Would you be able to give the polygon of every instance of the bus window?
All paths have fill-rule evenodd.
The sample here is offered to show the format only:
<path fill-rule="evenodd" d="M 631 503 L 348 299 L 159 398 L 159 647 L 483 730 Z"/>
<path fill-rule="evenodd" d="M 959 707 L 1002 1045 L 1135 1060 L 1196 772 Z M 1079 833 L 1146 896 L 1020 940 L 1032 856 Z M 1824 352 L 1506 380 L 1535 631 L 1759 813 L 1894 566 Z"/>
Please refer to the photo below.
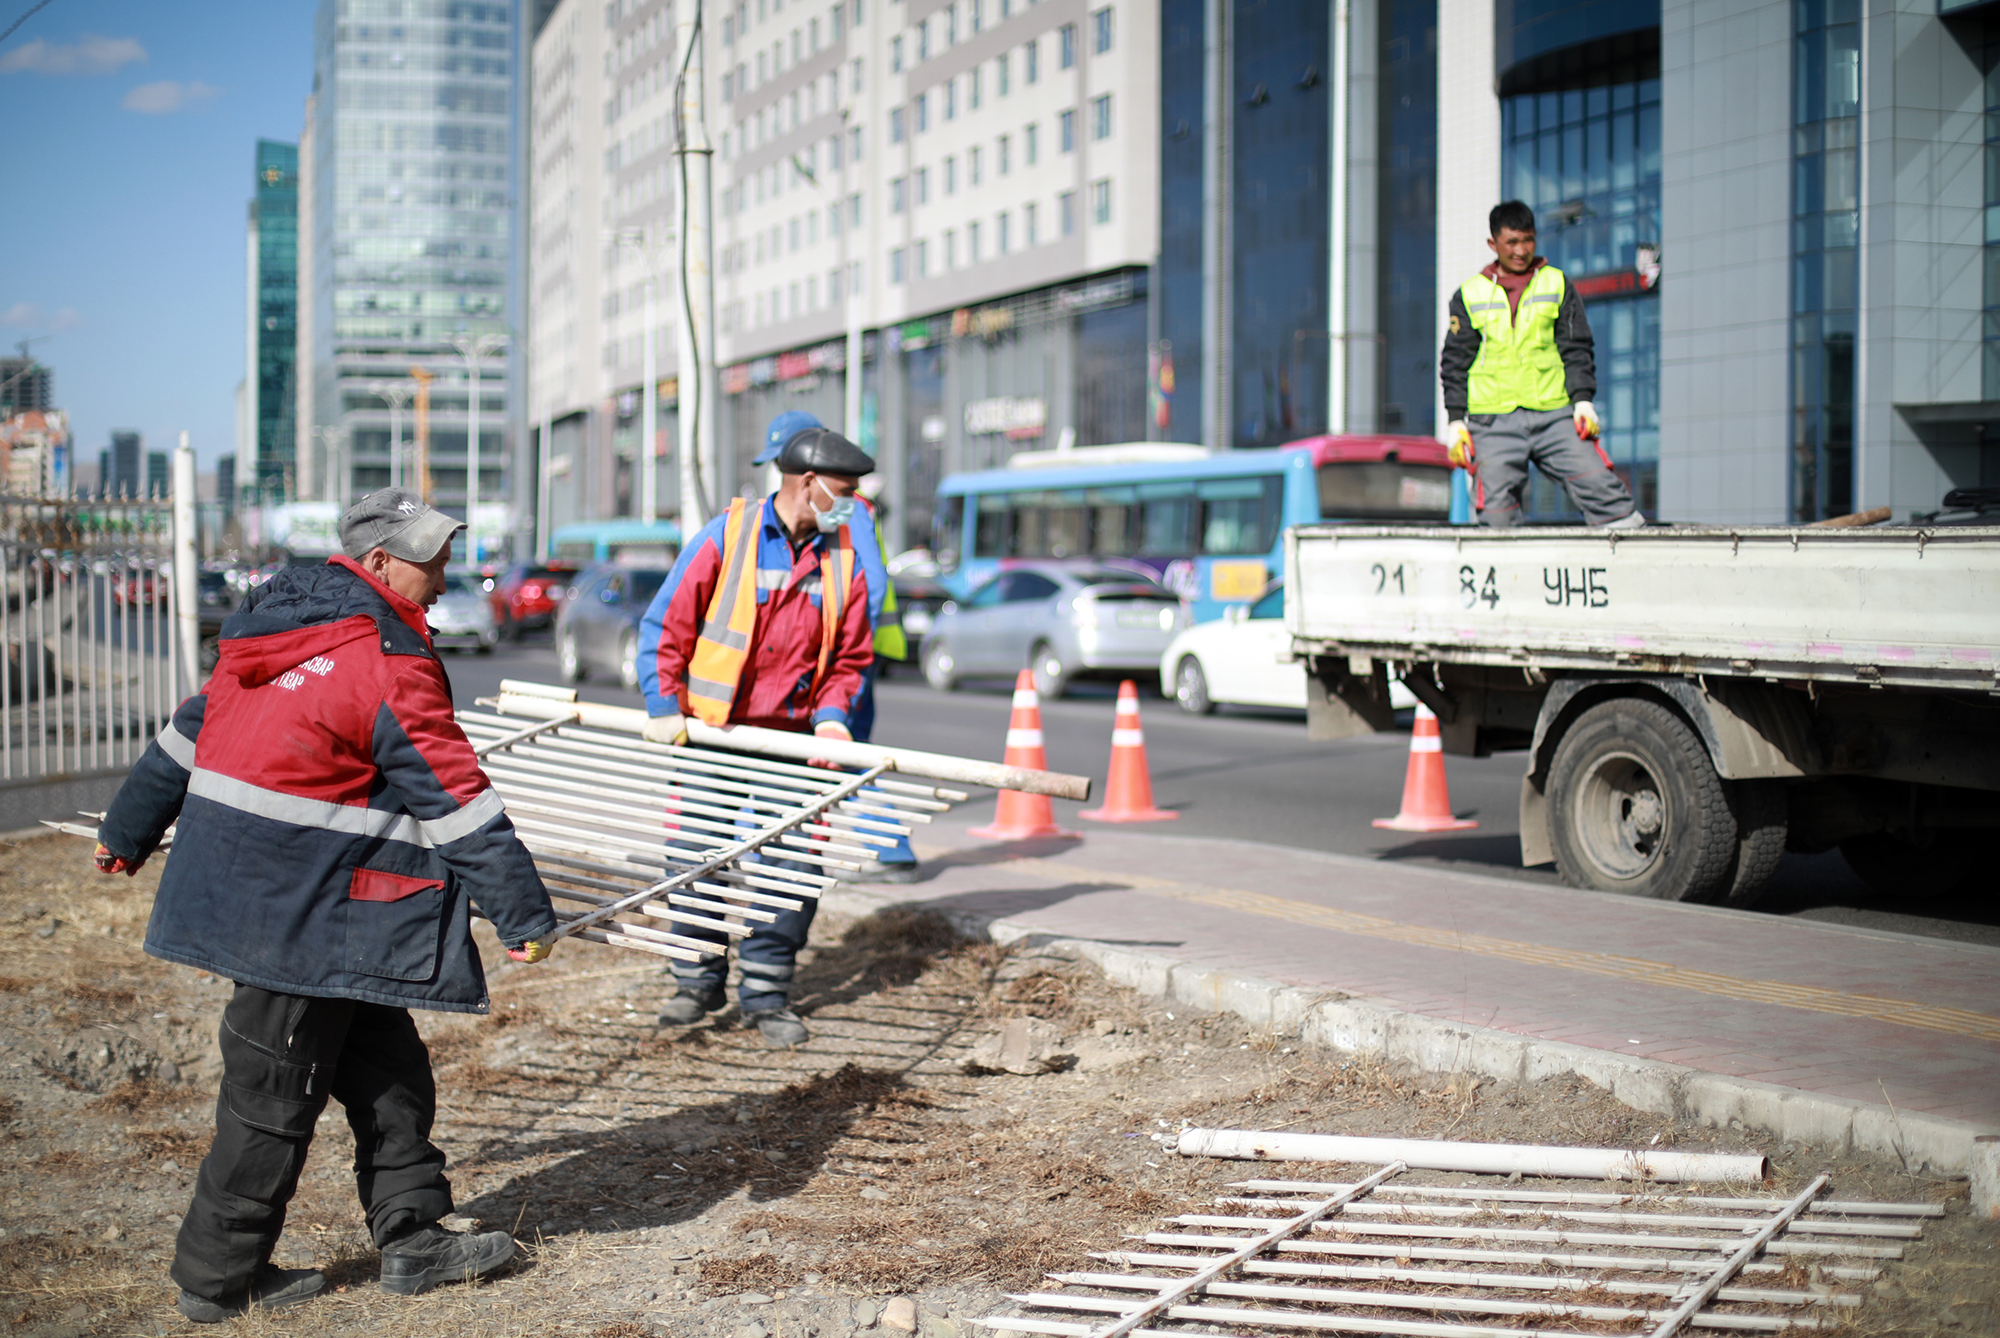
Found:
<path fill-rule="evenodd" d="M 1004 493 L 978 496 L 972 556 L 983 558 L 1001 558 L 1013 556 L 1013 521 L 1012 498 Z"/>
<path fill-rule="evenodd" d="M 1450 507 L 1450 472 L 1447 467 L 1388 461 L 1380 462 L 1335 462 L 1318 468 L 1318 490 L 1322 519 L 1370 519 L 1415 522 L 1442 522 L 1448 519 Z"/>
<path fill-rule="evenodd" d="M 1140 484 L 1137 489 L 1141 514 L 1139 554 L 1149 556 L 1185 557 L 1193 551 L 1194 488 L 1190 482 Z"/>
<path fill-rule="evenodd" d="M 1091 489 L 1085 495 L 1091 519 L 1091 553 L 1101 556 L 1126 556 L 1136 551 L 1138 538 L 1135 517 L 1136 489 L 1127 488 Z"/>
<path fill-rule="evenodd" d="M 1196 489 L 1202 504 L 1200 552 L 1207 555 L 1241 555 L 1269 553 L 1275 543 L 1282 511 L 1283 476 L 1252 477 L 1203 480 Z"/>
<path fill-rule="evenodd" d="M 1085 555 L 1089 550 L 1088 526 L 1089 514 L 1084 505 L 1084 492 L 1073 490 L 1015 494 L 1015 557 L 1067 558 Z"/>
<path fill-rule="evenodd" d="M 933 523 L 933 555 L 940 571 L 946 573 L 954 572 L 959 564 L 965 502 L 963 496 L 947 495 L 938 498 Z"/>

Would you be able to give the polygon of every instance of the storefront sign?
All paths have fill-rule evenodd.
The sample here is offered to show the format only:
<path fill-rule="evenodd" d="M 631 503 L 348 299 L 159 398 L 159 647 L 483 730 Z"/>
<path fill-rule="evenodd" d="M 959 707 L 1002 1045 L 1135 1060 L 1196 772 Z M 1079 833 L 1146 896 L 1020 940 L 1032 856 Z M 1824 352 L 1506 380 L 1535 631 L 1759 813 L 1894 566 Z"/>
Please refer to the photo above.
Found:
<path fill-rule="evenodd" d="M 1048 419 L 1046 401 L 1039 397 L 996 397 L 968 402 L 964 411 L 965 430 L 971 435 L 981 435 L 1003 433 L 1010 438 L 1030 438 L 1042 436 Z"/>
<path fill-rule="evenodd" d="M 1658 287 L 1662 272 L 1661 247 L 1651 244 L 1640 244 L 1635 249 L 1634 266 L 1630 269 L 1571 278 L 1570 282 L 1579 296 L 1588 299 L 1628 295 L 1652 291 Z"/>

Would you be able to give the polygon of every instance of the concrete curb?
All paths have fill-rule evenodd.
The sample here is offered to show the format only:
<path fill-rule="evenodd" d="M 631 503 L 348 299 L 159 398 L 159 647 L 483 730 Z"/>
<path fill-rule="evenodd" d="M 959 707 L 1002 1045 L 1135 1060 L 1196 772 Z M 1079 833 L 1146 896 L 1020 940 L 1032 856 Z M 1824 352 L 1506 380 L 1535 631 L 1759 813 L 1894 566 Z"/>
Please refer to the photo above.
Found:
<path fill-rule="evenodd" d="M 1572 1072 L 1636 1109 L 1709 1127 L 1758 1132 L 1783 1141 L 1803 1141 L 1896 1158 L 1910 1171 L 1960 1177 L 1968 1173 L 1975 1136 L 1997 1132 L 1972 1124 L 1683 1066 L 1428 1017 L 1377 1000 L 1308 990 L 1243 972 L 1202 967 L 1162 954 L 1055 935 L 1015 921 L 955 909 L 942 912 L 961 932 L 1005 944 L 1024 942 L 1093 964 L 1109 979 L 1156 998 L 1204 1011 L 1233 1013 L 1250 1023 L 1313 1045 L 1351 1052 L 1369 1052 L 1431 1072 L 1466 1072 L 1519 1084 Z M 860 913 L 922 904 L 920 900 L 845 885 L 822 899 L 825 904 Z"/>

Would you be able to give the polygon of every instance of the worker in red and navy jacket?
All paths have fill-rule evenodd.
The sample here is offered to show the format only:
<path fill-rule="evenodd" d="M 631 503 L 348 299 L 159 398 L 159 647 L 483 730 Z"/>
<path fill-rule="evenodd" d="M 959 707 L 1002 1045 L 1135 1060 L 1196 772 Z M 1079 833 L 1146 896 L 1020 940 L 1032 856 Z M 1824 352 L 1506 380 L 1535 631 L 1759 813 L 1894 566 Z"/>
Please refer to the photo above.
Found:
<path fill-rule="evenodd" d="M 475 903 L 516 960 L 541 961 L 557 924 L 546 889 L 453 715 L 450 690 L 426 625 L 459 524 L 402 489 L 383 489 L 360 500 L 339 521 L 344 553 L 323 566 L 288 568 L 254 590 L 221 630 L 219 663 L 205 688 L 182 704 L 123 784 L 98 832 L 97 866 L 106 873 L 134 873 L 178 823 L 145 938 L 146 952 L 236 981 L 220 1030 L 224 1067 L 215 1141 L 201 1168 L 171 1269 L 182 1313 L 199 1323 L 310 1300 L 325 1284 L 319 1271 L 276 1269 L 268 1263 L 327 1097 L 340 1101 L 356 1136 L 358 1188 L 388 1291 L 410 1294 L 496 1268 L 515 1252 L 507 1232 L 460 1236 L 437 1225 L 453 1208 L 443 1152 L 430 1141 L 436 1095 L 428 1054 L 407 1008 L 485 1013 L 489 1002 L 468 913 Z"/>
<path fill-rule="evenodd" d="M 645 734 L 655 742 L 685 743 L 687 715 L 711 725 L 745 724 L 850 740 L 849 711 L 873 655 L 868 592 L 849 527 L 860 477 L 874 470 L 874 460 L 840 434 L 815 427 L 792 436 L 776 459 L 782 481 L 778 491 L 765 499 L 737 499 L 689 542 L 640 623 L 637 675 L 651 719 Z M 805 943 L 816 903 L 808 899 L 802 907 L 758 928 L 739 947 L 739 1004 L 745 1019 L 773 1046 L 804 1043 L 808 1030 L 788 1005 L 797 951 Z M 674 962 L 678 993 L 661 1009 L 661 1025 L 689 1025 L 724 1007 L 727 937 L 722 931 L 676 923 L 675 932 L 715 943 L 719 951 L 697 963 Z"/>

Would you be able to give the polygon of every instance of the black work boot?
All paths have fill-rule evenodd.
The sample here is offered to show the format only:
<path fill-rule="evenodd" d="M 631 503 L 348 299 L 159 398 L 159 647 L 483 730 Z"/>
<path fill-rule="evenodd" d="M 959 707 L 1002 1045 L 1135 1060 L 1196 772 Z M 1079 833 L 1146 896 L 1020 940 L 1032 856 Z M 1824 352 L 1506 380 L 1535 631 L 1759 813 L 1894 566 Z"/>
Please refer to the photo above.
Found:
<path fill-rule="evenodd" d="M 723 987 L 719 984 L 703 988 L 682 983 L 677 988 L 677 993 L 665 1001 L 658 1016 L 658 1026 L 690 1026 L 700 1022 L 707 1014 L 719 1011 L 726 1006 L 726 997 Z"/>
<path fill-rule="evenodd" d="M 744 1013 L 744 1023 L 757 1029 L 767 1045 L 776 1048 L 789 1048 L 803 1044 L 809 1039 L 809 1033 L 802 1019 L 787 1006 L 776 1007 Z"/>
<path fill-rule="evenodd" d="M 384 1290 L 399 1295 L 416 1295 L 442 1283 L 474 1278 L 497 1268 L 512 1258 L 517 1248 L 509 1233 L 500 1231 L 472 1234 L 453 1233 L 434 1223 L 414 1228 L 390 1241 L 381 1251 L 381 1284 Z"/>
<path fill-rule="evenodd" d="M 276 1310 L 303 1303 L 316 1297 L 325 1286 L 325 1276 L 321 1271 L 306 1269 L 283 1269 L 266 1264 L 247 1290 L 219 1300 L 211 1300 L 182 1289 L 177 1302 L 179 1312 L 194 1323 L 203 1324 L 221 1323 L 255 1308 Z"/>

